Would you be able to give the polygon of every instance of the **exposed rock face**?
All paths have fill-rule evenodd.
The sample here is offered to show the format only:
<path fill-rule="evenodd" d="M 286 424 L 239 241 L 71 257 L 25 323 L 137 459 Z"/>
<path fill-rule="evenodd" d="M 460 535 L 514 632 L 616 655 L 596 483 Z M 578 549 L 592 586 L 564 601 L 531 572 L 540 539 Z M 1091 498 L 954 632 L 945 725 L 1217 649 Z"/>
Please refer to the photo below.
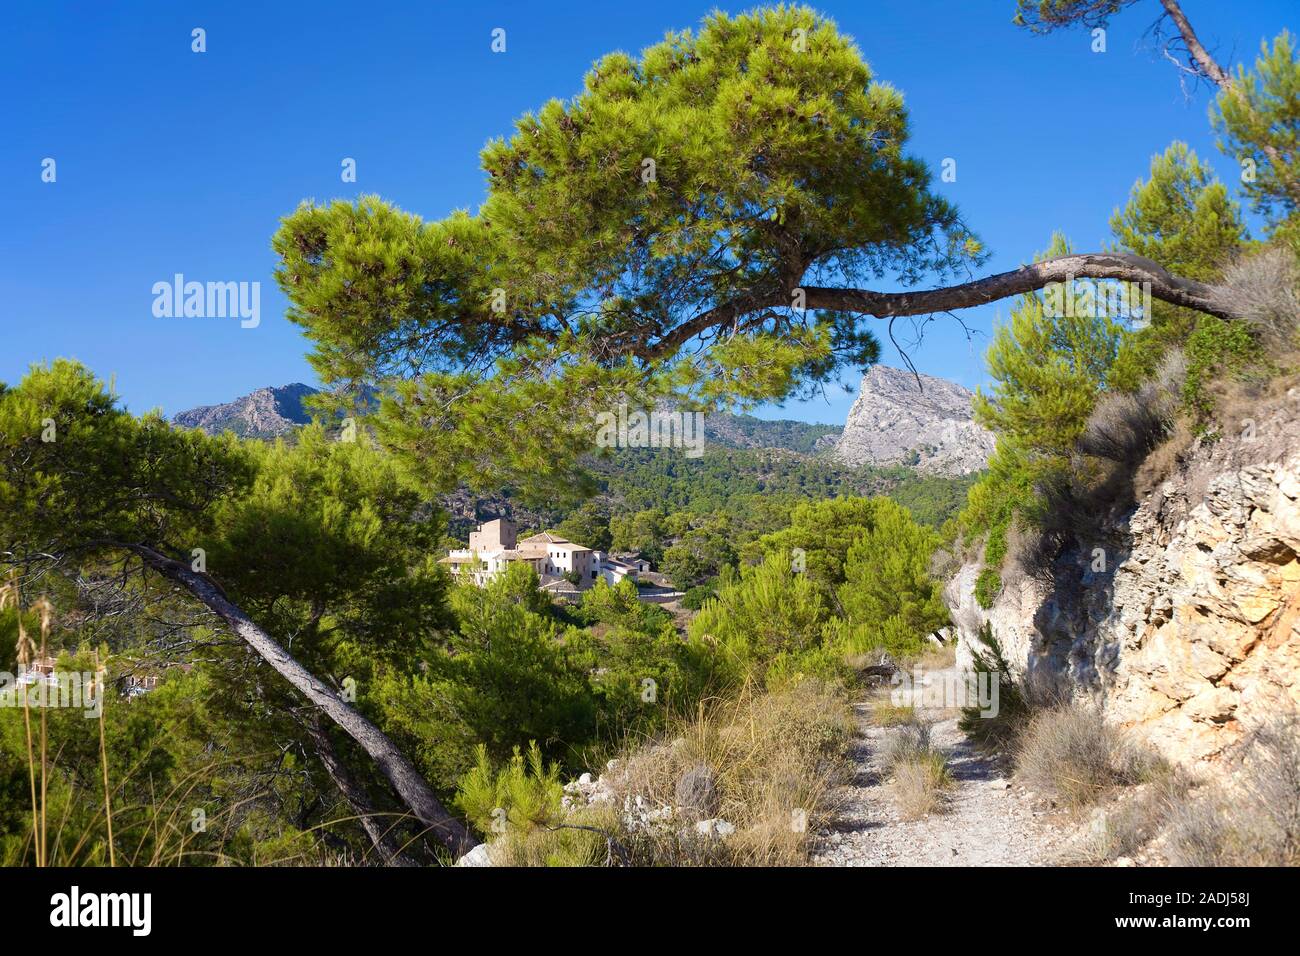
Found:
<path fill-rule="evenodd" d="M 835 450 L 836 457 L 850 464 L 912 465 L 919 471 L 950 476 L 966 474 L 983 469 L 994 447 L 994 436 L 973 420 L 971 392 L 956 383 L 922 374 L 920 388 L 912 372 L 877 365 L 868 370 L 862 379 L 860 390 Z"/>
<path fill-rule="evenodd" d="M 303 409 L 303 400 L 319 391 L 300 382 L 286 386 L 261 388 L 248 395 L 224 404 L 200 407 L 179 413 L 173 417 L 173 423 L 181 427 L 202 429 L 210 434 L 217 434 L 229 430 L 243 437 L 254 438 L 274 438 L 292 431 L 297 426 L 311 422 L 311 416 Z"/>
<path fill-rule="evenodd" d="M 1082 546 L 1061 556 L 1049 582 L 1013 576 L 990 611 L 981 610 L 972 595 L 977 567 L 965 566 L 948 588 L 959 630 L 959 663 L 967 663 L 977 629 L 988 621 L 1010 667 L 1033 688 L 1099 695 L 1110 720 L 1137 731 L 1173 761 L 1185 763 L 1215 757 L 1254 727 L 1282 711 L 1300 708 L 1300 393 L 1293 389 L 1285 401 L 1259 411 L 1252 433 L 1226 437 L 1215 444 L 1194 449 L 1183 466 L 1135 509 L 1123 530 L 1124 547 L 1111 557 L 1107 571 L 1093 571 L 1096 553 Z"/>

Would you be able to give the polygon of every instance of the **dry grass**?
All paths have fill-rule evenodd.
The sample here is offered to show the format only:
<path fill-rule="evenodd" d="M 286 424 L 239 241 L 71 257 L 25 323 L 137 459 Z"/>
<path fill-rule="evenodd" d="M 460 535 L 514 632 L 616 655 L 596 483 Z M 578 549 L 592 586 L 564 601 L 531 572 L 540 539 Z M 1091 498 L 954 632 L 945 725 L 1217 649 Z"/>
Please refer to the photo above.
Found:
<path fill-rule="evenodd" d="M 513 834 L 493 842 L 492 856 L 497 863 L 521 865 L 754 866 L 805 865 L 810 858 L 813 832 L 830 822 L 837 808 L 835 792 L 849 779 L 848 748 L 855 730 L 850 706 L 839 688 L 808 680 L 769 694 L 746 688 L 735 700 L 714 701 L 675 723 L 661 738 L 629 748 L 615 771 L 607 771 L 603 779 L 613 787 L 614 800 L 568 813 L 559 829 L 538 828 L 529 834 Z M 711 781 L 706 808 L 681 807 L 683 777 L 706 772 Z M 735 830 L 722 837 L 698 834 L 694 826 L 705 818 L 727 821 Z"/>
<path fill-rule="evenodd" d="M 1179 418 L 1174 424 L 1167 438 L 1150 452 L 1139 467 L 1134 478 L 1134 493 L 1139 498 L 1147 497 L 1175 473 L 1188 450 L 1192 447 L 1196 437 L 1190 424 L 1185 418 Z"/>
<path fill-rule="evenodd" d="M 943 753 L 932 746 L 929 725 L 918 721 L 893 728 L 886 737 L 880 751 L 882 768 L 889 777 L 892 794 L 903 818 L 909 820 L 916 820 L 947 808 L 947 795 L 953 784 Z"/>
<path fill-rule="evenodd" d="M 1193 781 L 1185 772 L 1174 771 L 1158 777 L 1154 782 L 1137 787 L 1129 794 L 1123 795 L 1110 807 L 1097 809 L 1080 838 L 1065 852 L 1063 862 L 1095 865 L 1113 862 L 1123 857 L 1131 858 L 1158 836 L 1167 822 L 1172 808 L 1186 802 L 1192 793 Z"/>
<path fill-rule="evenodd" d="M 1216 296 L 1220 307 L 1247 322 L 1265 343 L 1276 345 L 1293 344 L 1300 317 L 1300 282 L 1295 257 L 1284 247 L 1267 248 L 1256 254 L 1239 259 L 1225 268 L 1223 278 L 1216 288 Z"/>
<path fill-rule="evenodd" d="M 943 648 L 930 646 L 913 659 L 908 660 L 905 665 L 909 668 L 930 671 L 944 670 L 953 667 L 956 661 L 956 640 L 951 640 Z"/>
<path fill-rule="evenodd" d="M 1100 710 L 1092 705 L 1077 702 L 1047 709 L 1034 715 L 1020 741 L 1016 757 L 1016 771 L 1031 789 L 1056 795 L 1066 807 L 1077 809 L 1093 804 L 1118 787 L 1153 781 L 1168 769 L 1166 764 L 1153 752 L 1133 742 L 1121 731 L 1106 723 Z"/>
<path fill-rule="evenodd" d="M 904 819 L 909 820 L 921 819 L 933 813 L 944 811 L 947 807 L 947 793 L 953 782 L 942 754 L 932 751 L 923 757 L 902 763 L 895 767 L 891 783 L 894 798 Z"/>
<path fill-rule="evenodd" d="M 1232 785 L 1220 784 L 1170 805 L 1166 854 L 1175 866 L 1300 866 L 1300 718 L 1292 714 L 1280 717 L 1251 734 L 1244 743 L 1239 774 Z"/>
<path fill-rule="evenodd" d="M 871 712 L 871 719 L 873 724 L 880 727 L 895 727 L 913 723 L 916 719 L 915 710 L 911 705 L 894 705 L 886 698 L 875 703 Z"/>

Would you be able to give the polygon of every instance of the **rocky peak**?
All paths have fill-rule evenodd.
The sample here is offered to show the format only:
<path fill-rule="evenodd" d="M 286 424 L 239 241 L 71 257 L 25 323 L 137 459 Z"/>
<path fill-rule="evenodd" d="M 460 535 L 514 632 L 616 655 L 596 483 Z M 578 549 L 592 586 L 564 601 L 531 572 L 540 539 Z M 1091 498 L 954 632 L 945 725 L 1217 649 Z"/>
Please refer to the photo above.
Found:
<path fill-rule="evenodd" d="M 993 435 L 973 420 L 972 392 L 953 382 L 924 374 L 917 376 L 908 371 L 878 365 L 867 370 L 834 453 L 841 460 L 854 465 L 910 465 L 923 472 L 946 475 L 964 475 L 984 468 L 995 444 Z"/>
<path fill-rule="evenodd" d="M 243 437 L 254 438 L 273 438 L 291 432 L 295 427 L 311 422 L 311 416 L 303 407 L 304 400 L 320 391 L 302 383 L 296 383 L 285 386 L 259 388 L 250 394 L 224 404 L 199 407 L 178 413 L 171 420 L 180 427 L 201 429 L 211 434 L 217 434 L 229 430 Z"/>

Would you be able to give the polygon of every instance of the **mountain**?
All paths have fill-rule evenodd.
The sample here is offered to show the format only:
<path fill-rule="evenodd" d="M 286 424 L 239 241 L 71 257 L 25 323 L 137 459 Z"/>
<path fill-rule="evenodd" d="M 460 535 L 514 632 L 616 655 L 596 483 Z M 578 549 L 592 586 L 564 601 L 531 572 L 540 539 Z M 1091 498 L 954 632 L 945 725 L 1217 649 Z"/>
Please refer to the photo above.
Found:
<path fill-rule="evenodd" d="M 201 429 L 211 434 L 217 434 L 229 430 L 243 437 L 269 439 L 288 433 L 300 425 L 309 423 L 312 417 L 303 408 L 303 400 L 319 391 L 300 382 L 280 387 L 264 387 L 229 403 L 199 407 L 178 413 L 171 420 L 180 427 Z"/>
<path fill-rule="evenodd" d="M 923 374 L 918 377 L 907 371 L 878 365 L 868 369 L 832 455 L 850 465 L 908 465 L 921 472 L 939 475 L 963 475 L 983 469 L 994 447 L 994 435 L 974 421 L 972 407 L 973 393 L 956 383 Z"/>
<path fill-rule="evenodd" d="M 774 448 L 809 454 L 823 450 L 839 436 L 841 430 L 838 426 L 814 424 L 791 420 L 763 420 L 746 415 L 718 413 L 706 415 L 704 427 L 706 442 L 726 448 L 739 449 Z"/>
<path fill-rule="evenodd" d="M 973 422 L 971 407 L 972 393 L 952 382 L 922 374 L 920 390 L 912 373 L 877 365 L 864 374 L 859 395 L 843 428 L 789 420 L 767 421 L 746 415 L 710 414 L 705 417 L 705 443 L 718 448 L 744 450 L 777 449 L 808 455 L 827 453 L 848 465 L 913 465 L 919 472 L 949 476 L 966 474 L 983 469 L 994 444 L 991 434 Z M 176 425 L 215 434 L 228 430 L 246 438 L 269 439 L 284 435 L 312 420 L 302 403 L 320 390 L 300 383 L 277 387 L 265 387 L 225 404 L 200 407 L 178 413 L 172 420 Z"/>
<path fill-rule="evenodd" d="M 229 430 L 243 437 L 265 439 L 277 438 L 312 420 L 302 405 L 304 400 L 320 390 L 304 384 L 297 383 L 279 387 L 265 387 L 225 404 L 199 407 L 178 413 L 171 419 L 177 426 L 202 429 L 212 435 Z M 787 420 L 765 421 L 748 415 L 708 414 L 705 419 L 705 442 L 726 448 L 741 449 L 777 448 L 807 454 L 824 449 L 839 433 L 839 427 Z"/>

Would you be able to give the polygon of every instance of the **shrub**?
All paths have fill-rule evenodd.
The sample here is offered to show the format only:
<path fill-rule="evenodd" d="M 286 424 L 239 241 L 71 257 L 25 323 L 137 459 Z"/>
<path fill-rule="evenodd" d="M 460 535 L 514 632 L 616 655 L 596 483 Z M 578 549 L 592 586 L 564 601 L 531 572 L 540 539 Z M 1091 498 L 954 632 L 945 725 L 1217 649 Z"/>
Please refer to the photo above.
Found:
<path fill-rule="evenodd" d="M 880 752 L 881 765 L 886 774 L 892 774 L 900 764 L 923 759 L 933 751 L 931 744 L 931 727 L 922 721 L 912 721 L 890 731 L 884 738 Z"/>
<path fill-rule="evenodd" d="M 1194 782 L 1187 774 L 1175 770 L 1134 793 L 1131 799 L 1122 800 L 1111 810 L 1098 809 L 1078 842 L 1066 851 L 1064 862 L 1100 864 L 1114 861 L 1121 857 L 1132 857 L 1159 834 L 1168 821 L 1170 808 L 1188 799 Z"/>
<path fill-rule="evenodd" d="M 703 702 L 692 714 L 675 717 L 655 739 L 630 738 L 621 759 L 601 777 L 611 799 L 555 814 L 543 826 L 527 825 L 531 817 L 521 814 L 522 826 L 512 825 L 490 842 L 494 863 L 521 865 L 608 865 L 612 863 L 683 866 L 801 865 L 808 862 L 814 833 L 830 821 L 836 809 L 836 791 L 849 777 L 848 748 L 855 730 L 850 707 L 839 689 L 818 681 L 808 681 L 766 694 L 747 684 L 734 697 Z M 707 778 L 709 811 L 735 828 L 727 835 L 708 837 L 696 833 L 697 814 L 680 813 L 683 778 Z M 555 795 L 549 782 L 530 762 L 524 776 L 549 799 Z M 471 788 L 496 800 L 498 791 L 480 782 L 493 778 L 483 769 Z M 481 809 L 491 801 L 479 795 L 473 804 Z M 539 800 L 525 787 L 533 806 Z M 517 781 L 518 769 L 507 771 Z"/>
<path fill-rule="evenodd" d="M 952 786 L 952 779 L 943 756 L 936 752 L 930 752 L 923 757 L 900 764 L 894 769 L 892 781 L 893 794 L 904 819 L 915 820 L 946 809 L 948 789 Z"/>
<path fill-rule="evenodd" d="M 1263 342 L 1284 347 L 1294 345 L 1297 326 L 1300 321 L 1300 279 L 1295 258 L 1290 250 L 1271 246 L 1254 255 L 1237 259 L 1224 270 L 1223 280 L 1215 289 L 1217 304 L 1226 311 L 1237 316 L 1255 330 Z"/>
<path fill-rule="evenodd" d="M 1185 347 L 1188 363 L 1186 380 L 1183 387 L 1183 398 L 1190 411 L 1200 419 L 1207 418 L 1214 409 L 1214 400 L 1211 388 L 1215 382 L 1225 377 L 1237 377 L 1247 368 L 1264 357 L 1264 352 L 1246 323 L 1239 321 L 1229 321 L 1206 315 L 1199 318 L 1195 329 L 1188 338 Z"/>
<path fill-rule="evenodd" d="M 1109 392 L 1101 397 L 1090 415 L 1076 447 L 1081 454 L 1121 465 L 1135 466 L 1155 447 L 1167 432 L 1169 412 L 1164 406 L 1154 387 L 1141 388 L 1137 393 Z"/>
<path fill-rule="evenodd" d="M 943 809 L 946 803 L 945 794 L 953 783 L 944 755 L 931 744 L 930 725 L 917 721 L 896 726 L 885 736 L 880 753 L 881 767 L 890 778 L 894 797 L 904 818 L 914 820 Z"/>
<path fill-rule="evenodd" d="M 700 585 L 688 589 L 684 594 L 680 602 L 683 607 L 689 610 L 700 610 L 706 601 L 715 595 L 714 588 L 710 585 Z"/>
<path fill-rule="evenodd" d="M 885 727 L 896 727 L 913 723 L 916 721 L 915 709 L 909 705 L 897 706 L 887 702 L 883 702 L 876 705 L 872 712 L 872 722 L 878 726 Z"/>
<path fill-rule="evenodd" d="M 717 644 L 722 659 L 734 672 L 737 681 L 751 674 L 762 676 L 771 660 L 783 652 L 796 653 L 814 648 L 819 644 L 823 626 L 829 616 L 819 588 L 806 576 L 792 572 L 789 557 L 774 552 L 761 565 L 743 569 L 739 581 L 720 588 L 716 598 L 707 602 L 691 623 L 689 631 L 692 638 Z"/>
<path fill-rule="evenodd" d="M 1075 702 L 1043 710 L 1034 716 L 1021 740 L 1016 757 L 1016 768 L 1029 787 L 1044 792 L 1055 793 L 1066 805 L 1075 809 L 1092 804 L 1115 787 L 1137 784 L 1153 779 L 1167 767 L 1154 753 L 1133 743 L 1121 731 L 1106 723 L 1102 711 L 1093 705 Z"/>
<path fill-rule="evenodd" d="M 1185 866 L 1300 866 L 1300 717 L 1287 713 L 1253 732 L 1244 742 L 1240 774 L 1235 787 L 1219 785 L 1204 793 L 1174 803 L 1169 810 L 1168 852 L 1171 864 Z"/>
<path fill-rule="evenodd" d="M 981 607 L 988 609 L 993 607 L 1002 588 L 1002 579 L 998 570 L 986 567 L 980 573 L 977 578 L 975 588 L 975 596 Z"/>
<path fill-rule="evenodd" d="M 972 663 L 976 674 L 998 682 L 998 711 L 995 716 L 985 717 L 978 706 L 965 709 L 958 721 L 960 729 L 980 748 L 989 751 L 1001 751 L 1011 748 L 1028 725 L 1031 715 L 1031 708 L 1028 700 L 1015 680 L 990 624 L 985 623 L 976 632 L 977 645 L 971 648 Z"/>

